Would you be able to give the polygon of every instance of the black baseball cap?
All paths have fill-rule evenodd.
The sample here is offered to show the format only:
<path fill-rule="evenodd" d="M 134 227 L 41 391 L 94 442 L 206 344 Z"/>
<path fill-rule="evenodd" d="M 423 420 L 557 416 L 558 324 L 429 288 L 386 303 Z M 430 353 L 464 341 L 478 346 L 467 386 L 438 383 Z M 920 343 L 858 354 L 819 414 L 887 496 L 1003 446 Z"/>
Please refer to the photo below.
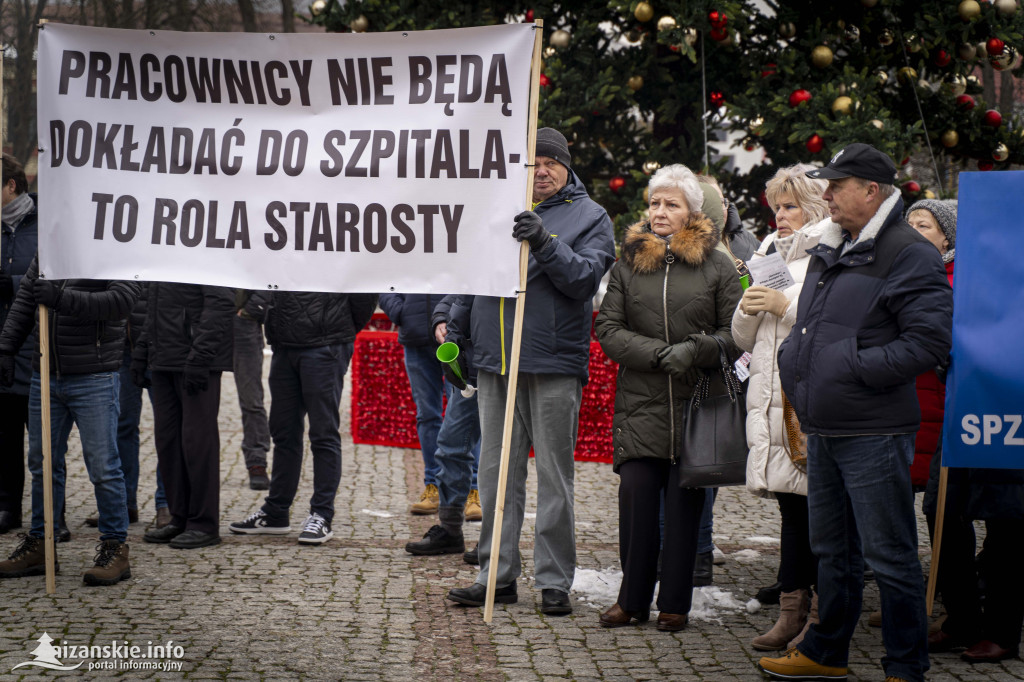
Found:
<path fill-rule="evenodd" d="M 849 177 L 855 177 L 883 184 L 895 184 L 897 176 L 897 168 L 889 156 L 870 145 L 862 143 L 854 143 L 845 147 L 834 155 L 826 167 L 805 172 L 806 176 L 815 179 L 839 179 Z"/>

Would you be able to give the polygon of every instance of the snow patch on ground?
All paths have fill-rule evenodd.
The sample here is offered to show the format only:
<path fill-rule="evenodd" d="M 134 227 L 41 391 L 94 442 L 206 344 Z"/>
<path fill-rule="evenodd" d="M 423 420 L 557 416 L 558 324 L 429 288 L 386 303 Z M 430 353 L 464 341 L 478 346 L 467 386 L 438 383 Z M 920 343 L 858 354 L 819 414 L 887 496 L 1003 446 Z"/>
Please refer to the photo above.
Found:
<path fill-rule="evenodd" d="M 746 604 L 746 611 L 751 614 L 756 613 L 761 610 L 762 604 L 755 598 L 751 598 Z"/>
<path fill-rule="evenodd" d="M 365 508 L 361 510 L 361 513 L 372 516 L 383 518 L 389 518 L 394 516 L 394 514 L 390 512 L 386 511 L 373 510 Z"/>
<path fill-rule="evenodd" d="M 537 514 L 532 512 L 524 512 L 524 518 L 527 519 L 536 519 Z"/>
<path fill-rule="evenodd" d="M 610 568 L 602 570 L 584 569 L 577 568 L 572 586 L 572 590 L 579 601 L 590 603 L 596 607 L 603 609 L 608 607 L 616 602 L 622 578 L 622 571 Z"/>
<path fill-rule="evenodd" d="M 753 536 L 745 538 L 745 542 L 757 544 L 770 545 L 780 545 L 781 543 L 779 538 L 763 536 Z"/>
<path fill-rule="evenodd" d="M 760 552 L 750 549 L 744 549 L 731 553 L 730 557 L 742 562 L 749 561 L 754 561 L 760 559 Z"/>

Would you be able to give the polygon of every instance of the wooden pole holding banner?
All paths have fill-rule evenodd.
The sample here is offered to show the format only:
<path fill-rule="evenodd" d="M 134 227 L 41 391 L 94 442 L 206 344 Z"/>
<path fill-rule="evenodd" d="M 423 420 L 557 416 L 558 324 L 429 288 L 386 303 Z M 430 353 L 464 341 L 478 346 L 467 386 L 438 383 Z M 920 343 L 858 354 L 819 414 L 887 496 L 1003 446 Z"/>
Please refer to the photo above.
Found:
<path fill-rule="evenodd" d="M 926 594 L 927 614 L 931 618 L 933 611 L 933 605 L 937 584 L 937 578 L 939 566 L 942 534 L 943 530 L 948 481 L 948 467 L 942 466 L 940 469 L 936 515 L 933 534 L 932 555 Z"/>
<path fill-rule="evenodd" d="M 55 558 L 52 471 L 52 443 L 50 419 L 50 404 L 49 329 L 48 308 L 42 304 L 38 305 L 39 325 L 41 412 L 41 439 L 43 450 L 43 474 L 44 538 L 46 594 L 54 594 L 56 590 L 55 579 Z"/>
<path fill-rule="evenodd" d="M 492 622 L 503 519 L 504 505 L 507 484 L 512 428 L 514 423 L 522 331 L 525 303 L 529 248 L 529 244 L 523 240 L 520 244 L 519 259 L 519 286 L 517 294 L 511 350 L 511 359 L 508 372 L 508 385 L 502 439 L 496 503 L 494 514 L 484 616 L 484 622 Z M 533 208 L 533 195 L 540 73 L 543 32 L 543 20 L 537 19 L 535 24 L 534 48 L 531 63 L 530 103 L 528 122 L 527 161 L 528 176 L 526 192 L 526 207 Z"/>

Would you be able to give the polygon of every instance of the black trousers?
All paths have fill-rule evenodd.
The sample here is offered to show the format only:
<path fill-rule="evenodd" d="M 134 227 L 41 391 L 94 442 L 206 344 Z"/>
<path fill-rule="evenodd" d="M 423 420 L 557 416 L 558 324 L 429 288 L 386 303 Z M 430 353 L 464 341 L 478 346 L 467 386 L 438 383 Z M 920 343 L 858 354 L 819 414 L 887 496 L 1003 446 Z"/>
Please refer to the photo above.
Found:
<path fill-rule="evenodd" d="M 781 538 L 779 578 L 783 592 L 790 592 L 800 589 L 808 589 L 816 583 L 818 566 L 817 559 L 811 550 L 809 535 L 809 520 L 807 496 L 791 493 L 775 493 L 781 516 Z"/>
<path fill-rule="evenodd" d="M 674 614 L 688 614 L 692 603 L 693 575 L 700 521 L 706 490 L 698 488 L 681 489 L 678 485 L 678 464 L 673 465 L 667 460 L 644 458 L 624 462 L 619 469 L 620 481 L 619 498 L 620 558 L 623 574 L 618 599 L 619 606 L 626 611 L 642 611 L 650 608 L 658 570 L 659 543 L 663 554 L 660 585 L 657 605 L 659 611 Z M 662 494 L 664 493 L 664 536 L 663 543 L 659 530 L 659 516 Z"/>
<path fill-rule="evenodd" d="M 159 469 L 163 480 L 173 524 L 184 529 L 217 534 L 219 527 L 219 466 L 220 448 L 218 422 L 221 380 L 221 372 L 210 372 L 208 389 L 191 397 L 185 392 L 182 372 L 153 371 L 151 397 L 154 414 L 154 438 L 157 451 Z"/>
<path fill-rule="evenodd" d="M 0 511 L 10 512 L 20 518 L 24 488 L 26 466 L 24 440 L 28 422 L 28 396 L 12 393 L 0 393 Z"/>

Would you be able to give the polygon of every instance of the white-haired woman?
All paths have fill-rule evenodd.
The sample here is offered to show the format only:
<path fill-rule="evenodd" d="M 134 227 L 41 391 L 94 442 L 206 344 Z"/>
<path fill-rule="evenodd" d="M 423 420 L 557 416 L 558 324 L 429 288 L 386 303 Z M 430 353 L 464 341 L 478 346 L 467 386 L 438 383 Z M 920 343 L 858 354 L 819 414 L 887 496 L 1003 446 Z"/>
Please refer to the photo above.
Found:
<path fill-rule="evenodd" d="M 658 629 L 669 632 L 685 628 L 691 603 L 698 530 L 705 490 L 678 486 L 679 454 L 677 450 L 685 400 L 691 396 L 699 370 L 719 367 L 719 345 L 710 335 L 719 335 L 732 350 L 731 317 L 742 292 L 733 263 L 725 253 L 715 250 L 721 235 L 700 211 L 704 196 L 691 170 L 677 164 L 661 168 L 649 182 L 649 218 L 628 229 L 619 261 L 615 264 L 596 324 L 597 336 L 606 354 L 619 364 L 613 428 L 614 470 L 620 475 L 619 504 L 620 559 L 624 577 L 616 604 L 600 616 L 601 626 L 617 627 L 648 620 L 658 570 L 659 542 L 662 546 L 661 584 L 658 599 Z M 665 512 L 664 537 L 659 533 L 659 510 L 663 493 Z"/>
<path fill-rule="evenodd" d="M 779 347 L 795 323 L 797 304 L 809 261 L 806 250 L 818 244 L 822 230 L 817 226 L 828 214 L 827 205 L 821 197 L 827 183 L 804 176 L 814 166 L 797 165 L 781 169 L 767 184 L 766 197 L 775 212 L 777 231 L 765 239 L 750 262 L 777 252 L 787 265 L 796 283 L 782 291 L 754 285 L 745 291 L 732 319 L 732 331 L 735 342 L 742 349 L 751 352 L 750 379 L 747 395 L 747 439 L 749 447 L 746 480 L 748 490 L 762 497 L 776 497 L 782 518 L 779 579 L 781 584 L 779 619 L 770 631 L 753 639 L 752 646 L 759 650 L 784 649 L 800 636 L 809 620 L 816 623 L 816 599 L 810 596 L 817 577 L 817 561 L 811 551 L 808 530 L 807 479 L 804 469 L 794 464 L 785 444 L 786 434 L 783 421 L 783 402 L 776 359 Z"/>

